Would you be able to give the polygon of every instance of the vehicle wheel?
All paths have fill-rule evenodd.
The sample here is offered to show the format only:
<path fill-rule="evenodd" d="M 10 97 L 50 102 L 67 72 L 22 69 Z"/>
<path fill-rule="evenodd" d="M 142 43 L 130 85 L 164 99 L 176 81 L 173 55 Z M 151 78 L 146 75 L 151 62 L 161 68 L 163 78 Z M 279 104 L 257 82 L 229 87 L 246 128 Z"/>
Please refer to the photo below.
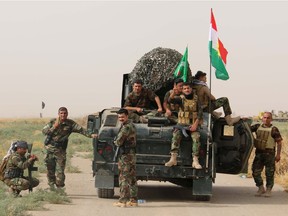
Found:
<path fill-rule="evenodd" d="M 98 188 L 98 197 L 101 198 L 112 198 L 114 195 L 114 189 L 100 188 Z"/>

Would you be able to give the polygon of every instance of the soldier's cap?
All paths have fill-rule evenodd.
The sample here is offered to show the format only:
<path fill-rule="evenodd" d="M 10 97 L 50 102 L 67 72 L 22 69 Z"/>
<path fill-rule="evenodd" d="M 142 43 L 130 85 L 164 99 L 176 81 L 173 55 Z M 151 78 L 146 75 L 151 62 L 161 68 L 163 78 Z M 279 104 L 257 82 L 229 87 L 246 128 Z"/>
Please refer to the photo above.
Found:
<path fill-rule="evenodd" d="M 128 110 L 123 108 L 122 108 L 118 110 L 117 113 L 118 114 L 124 114 L 128 115 Z"/>
<path fill-rule="evenodd" d="M 206 73 L 205 73 L 201 71 L 197 71 L 197 73 L 195 75 L 195 79 L 199 79 L 201 77 L 206 76 Z"/>
<path fill-rule="evenodd" d="M 17 141 L 15 147 L 16 148 L 21 148 L 28 149 L 28 145 L 26 141 Z"/>

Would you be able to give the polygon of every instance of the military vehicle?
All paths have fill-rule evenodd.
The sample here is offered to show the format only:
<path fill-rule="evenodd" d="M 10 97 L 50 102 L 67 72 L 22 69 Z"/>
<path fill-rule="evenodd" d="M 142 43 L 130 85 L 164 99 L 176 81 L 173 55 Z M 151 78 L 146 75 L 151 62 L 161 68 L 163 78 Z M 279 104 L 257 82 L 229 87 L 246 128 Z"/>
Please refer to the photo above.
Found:
<path fill-rule="evenodd" d="M 215 181 L 216 177 L 216 173 L 235 174 L 239 174 L 247 167 L 248 159 L 253 147 L 253 138 L 247 122 L 241 120 L 233 126 L 228 126 L 224 118 L 216 119 L 211 119 L 210 127 L 208 127 L 209 115 L 204 112 L 204 122 L 200 131 L 201 137 L 201 147 L 199 160 L 204 169 L 198 170 L 192 168 L 192 158 L 191 154 L 192 150 L 191 138 L 183 138 L 177 160 L 179 165 L 166 168 L 164 164 L 169 160 L 173 126 L 169 122 L 165 116 L 155 117 L 148 117 L 148 123 L 135 123 L 137 131 L 137 143 L 136 154 L 137 158 L 136 167 L 136 173 L 138 181 L 157 181 L 170 182 L 191 189 L 191 198 L 195 198 L 201 200 L 209 200 L 212 195 L 212 185 Z M 95 114 L 88 116 L 87 128 L 91 131 L 98 133 L 98 139 L 93 139 L 94 159 L 92 163 L 93 174 L 95 177 L 95 186 L 98 191 L 98 197 L 103 198 L 112 198 L 114 195 L 114 188 L 119 187 L 118 180 L 118 170 L 117 163 L 113 161 L 116 147 L 113 143 L 114 138 L 117 134 L 120 127 L 116 112 L 124 105 L 124 100 L 131 89 L 131 84 L 129 83 L 128 74 L 123 75 L 122 99 L 121 104 L 118 108 L 105 109 Z M 163 100 L 164 93 L 172 88 L 171 86 L 167 85 L 155 93 Z"/>

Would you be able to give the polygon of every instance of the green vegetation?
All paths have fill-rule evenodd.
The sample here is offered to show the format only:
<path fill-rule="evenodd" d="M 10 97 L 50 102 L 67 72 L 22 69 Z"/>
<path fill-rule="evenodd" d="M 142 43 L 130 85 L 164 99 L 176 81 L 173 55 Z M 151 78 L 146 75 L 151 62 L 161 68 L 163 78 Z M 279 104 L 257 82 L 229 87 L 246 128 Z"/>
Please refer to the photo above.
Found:
<path fill-rule="evenodd" d="M 38 172 L 33 172 L 33 176 L 37 177 L 41 173 L 46 173 L 46 169 L 44 163 L 44 146 L 43 142 L 45 138 L 41 131 L 43 127 L 50 119 L 0 119 L 0 158 L 1 160 L 9 148 L 12 141 L 19 140 L 24 140 L 29 143 L 33 143 L 33 147 L 32 152 L 40 158 L 35 164 L 38 168 Z M 70 200 L 65 193 L 49 191 L 35 188 L 33 193 L 28 194 L 22 193 L 25 195 L 20 199 L 12 197 L 8 192 L 8 188 L 4 183 L 0 182 L 0 216 L 23 216 L 28 215 L 26 211 L 33 210 L 39 210 L 44 209 L 44 203 L 61 204 L 69 203 Z M 71 159 L 75 152 L 84 152 L 83 157 L 88 157 L 92 158 L 92 150 L 91 139 L 88 138 L 79 134 L 72 134 L 69 139 L 67 154 L 66 172 L 75 173 L 80 172 L 79 168 L 71 165 Z M 86 128 L 86 123 L 85 119 L 76 119 L 74 120 Z"/>

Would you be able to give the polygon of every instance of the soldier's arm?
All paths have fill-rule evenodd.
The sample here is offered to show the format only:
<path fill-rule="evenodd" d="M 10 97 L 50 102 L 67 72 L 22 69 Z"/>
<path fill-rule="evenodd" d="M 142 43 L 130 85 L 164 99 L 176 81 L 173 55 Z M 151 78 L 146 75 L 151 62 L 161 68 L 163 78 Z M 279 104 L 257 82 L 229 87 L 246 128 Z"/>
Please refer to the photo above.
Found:
<path fill-rule="evenodd" d="M 90 133 L 90 132 L 75 122 L 71 120 L 73 122 L 72 126 L 72 130 L 71 133 L 73 132 L 81 134 L 89 138 L 96 138 L 97 135 L 95 134 Z"/>
<path fill-rule="evenodd" d="M 204 92 L 206 96 L 207 95 L 209 99 L 213 101 L 217 99 L 212 95 L 212 94 L 209 88 L 205 86 L 204 88 Z"/>
<path fill-rule="evenodd" d="M 56 120 L 56 118 L 51 120 L 50 121 L 50 122 L 45 125 L 42 130 L 42 132 L 45 136 L 46 135 L 53 133 L 56 128 L 54 127 L 53 127 Z"/>
<path fill-rule="evenodd" d="M 117 135 L 116 140 L 115 138 L 114 144 L 117 146 L 122 146 L 126 140 L 129 134 L 130 128 L 126 125 L 127 126 L 123 126 Z"/>
<path fill-rule="evenodd" d="M 12 159 L 12 164 L 17 167 L 24 170 L 25 169 L 27 169 L 30 165 L 34 163 L 34 160 L 33 159 L 29 159 L 24 162 L 21 160 L 22 159 L 16 156 L 13 156 Z"/>
<path fill-rule="evenodd" d="M 276 162 L 280 161 L 281 157 L 279 156 L 281 155 L 282 141 L 283 140 L 281 135 L 280 132 L 277 127 L 273 127 L 271 133 L 271 135 L 274 139 L 276 143 L 276 153 L 275 160 Z"/>
<path fill-rule="evenodd" d="M 155 101 L 157 105 L 158 109 L 158 112 L 162 112 L 163 111 L 162 108 L 160 99 L 156 94 L 155 99 Z"/>

